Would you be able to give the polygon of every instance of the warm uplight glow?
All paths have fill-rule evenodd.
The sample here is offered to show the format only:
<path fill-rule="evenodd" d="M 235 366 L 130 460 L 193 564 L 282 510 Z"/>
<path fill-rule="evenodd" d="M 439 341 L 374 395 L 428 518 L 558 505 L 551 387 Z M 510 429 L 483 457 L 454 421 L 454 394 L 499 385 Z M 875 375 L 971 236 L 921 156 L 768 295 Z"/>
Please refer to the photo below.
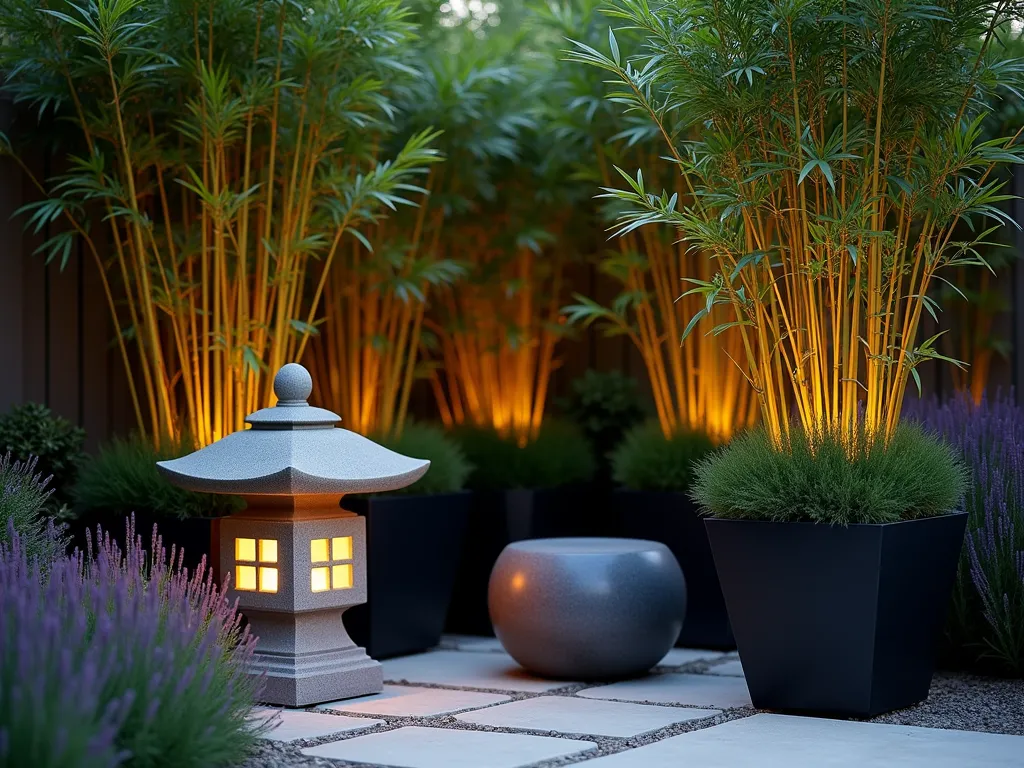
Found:
<path fill-rule="evenodd" d="M 255 591 L 257 587 L 257 570 L 255 566 L 240 565 L 236 566 L 235 581 L 235 589 L 243 591 Z"/>
<path fill-rule="evenodd" d="M 443 290 L 440 305 L 445 318 L 426 323 L 440 340 L 440 365 L 431 372 L 431 383 L 445 427 L 465 423 L 492 427 L 505 436 L 513 436 L 521 447 L 538 435 L 543 417 L 550 379 L 555 366 L 556 343 L 560 337 L 563 255 L 556 247 L 538 253 L 523 245 L 508 259 L 486 228 L 475 229 L 460 230 L 460 254 L 472 260 L 474 270 L 495 273 L 487 283 L 471 280 Z"/>
<path fill-rule="evenodd" d="M 259 561 L 262 563 L 276 563 L 278 559 L 278 544 L 277 540 L 259 539 Z"/>
<path fill-rule="evenodd" d="M 692 284 L 683 279 L 711 281 L 717 269 L 716 263 L 677 238 L 673 232 L 643 228 L 614 239 L 618 251 L 604 259 L 602 271 L 619 278 L 623 294 L 634 298 L 619 311 L 577 294 L 578 302 L 565 310 L 573 321 L 587 327 L 592 323 L 607 331 L 627 336 L 640 352 L 649 378 L 659 424 L 666 437 L 684 430 L 704 431 L 718 442 L 724 442 L 737 431 L 751 425 L 757 418 L 757 398 L 737 363 L 744 359 L 742 338 L 736 327 L 715 335 L 700 327 L 679 343 L 690 319 L 705 306 L 705 299 L 699 294 L 682 295 Z M 732 320 L 730 308 L 718 307 L 711 312 L 716 323 Z M 607 161 L 601 163 L 605 187 L 615 185 Z"/>
<path fill-rule="evenodd" d="M 271 567 L 261 567 L 259 570 L 259 591 L 267 593 L 276 593 L 278 590 L 278 569 Z"/>
<path fill-rule="evenodd" d="M 515 591 L 522 591 L 526 585 L 526 578 L 524 574 L 520 572 L 518 572 L 513 575 L 511 582 L 512 589 Z"/>
<path fill-rule="evenodd" d="M 316 567 L 311 570 L 311 592 L 321 592 L 328 591 L 330 587 L 329 583 L 330 571 L 329 567 Z"/>
<path fill-rule="evenodd" d="M 324 286 L 325 318 L 318 335 L 310 342 L 308 362 L 321 403 L 345 417 L 347 428 L 365 435 L 397 435 L 402 433 L 419 364 L 423 323 L 429 297 L 433 289 L 431 280 L 450 271 L 450 267 L 429 263 L 442 258 L 429 248 L 428 238 L 423 236 L 431 209 L 425 198 L 411 197 L 419 206 L 409 222 L 385 218 L 366 230 L 367 239 L 374 245 L 374 254 L 368 254 L 357 242 L 339 254 Z M 431 189 L 436 177 L 432 169 L 425 177 L 424 189 Z M 392 254 L 402 252 L 405 258 L 399 263 L 392 261 Z M 388 259 L 375 258 L 379 253 L 389 253 Z M 402 295 L 395 292 L 398 285 L 404 289 Z"/>
<path fill-rule="evenodd" d="M 328 539 L 316 539 L 311 541 L 311 562 L 315 563 L 330 562 L 328 543 Z"/>
<path fill-rule="evenodd" d="M 995 279 L 988 270 L 983 269 L 970 272 L 964 267 L 956 270 L 953 282 L 961 290 L 974 292 L 976 300 L 968 301 L 955 294 L 949 302 L 944 302 L 944 310 L 954 316 L 949 323 L 951 332 L 941 339 L 944 354 L 967 364 L 965 368 L 954 366 L 948 368 L 956 391 L 969 393 L 976 405 L 981 404 L 989 382 L 993 362 L 1000 356 L 1006 356 L 1009 340 L 997 330 L 997 319 L 1009 310 L 1001 293 L 992 283 Z"/>
<path fill-rule="evenodd" d="M 353 587 L 353 568 L 352 564 L 342 564 L 332 566 L 332 588 L 336 590 L 339 589 L 347 589 Z"/>
<path fill-rule="evenodd" d="M 335 561 L 344 560 L 351 560 L 353 555 L 353 544 L 352 537 L 336 537 L 332 539 L 332 555 L 331 559 Z"/>
<path fill-rule="evenodd" d="M 256 540 L 248 538 L 236 538 L 235 543 L 235 558 L 237 561 L 256 562 Z"/>

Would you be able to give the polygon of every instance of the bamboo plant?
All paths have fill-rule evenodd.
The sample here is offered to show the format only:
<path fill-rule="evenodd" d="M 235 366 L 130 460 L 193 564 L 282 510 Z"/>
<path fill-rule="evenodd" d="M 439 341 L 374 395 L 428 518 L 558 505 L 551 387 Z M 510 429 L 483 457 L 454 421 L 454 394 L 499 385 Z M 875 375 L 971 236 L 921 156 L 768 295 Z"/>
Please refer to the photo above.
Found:
<path fill-rule="evenodd" d="M 569 56 L 609 73 L 616 86 L 611 99 L 654 122 L 666 143 L 670 166 L 679 171 L 684 191 L 651 191 L 643 174 L 619 169 L 626 187 L 604 192 L 631 207 L 618 222 L 622 235 L 654 223 L 672 224 L 689 247 L 707 253 L 716 267 L 712 280 L 688 276 L 689 291 L 704 301 L 687 330 L 724 303 L 734 315 L 715 329 L 738 328 L 742 340 L 744 372 L 758 396 L 762 418 L 776 445 L 785 446 L 794 407 L 799 427 L 811 435 L 827 429 L 854 446 L 860 433 L 887 440 L 895 431 L 908 382 L 921 380 L 917 368 L 926 360 L 947 358 L 936 350 L 936 338 L 917 340 L 923 314 L 938 310 L 928 291 L 951 268 L 986 265 L 979 249 L 1007 217 L 996 205 L 1007 197 L 991 172 L 1002 164 L 1020 162 L 1019 133 L 988 140 L 979 126 L 1000 88 L 1016 84 L 1023 66 L 1001 51 L 1000 32 L 1014 21 L 1015 6 L 1001 2 L 921 4 L 912 0 L 737 0 L 673 3 L 621 0 L 608 11 L 611 19 L 643 34 L 643 45 L 624 53 L 610 29 L 606 53 L 581 41 Z M 970 221 L 975 233 L 964 241 L 952 236 L 960 221 Z"/>
<path fill-rule="evenodd" d="M 542 421 L 559 341 L 565 330 L 561 315 L 564 264 L 576 254 L 570 226 L 574 193 L 581 188 L 566 178 L 567 164 L 559 146 L 537 121 L 547 75 L 546 62 L 529 59 L 522 35 L 507 35 L 475 43 L 463 41 L 450 58 L 419 83 L 431 91 L 422 95 L 423 103 L 444 103 L 457 96 L 463 100 L 463 108 L 446 110 L 457 118 L 445 134 L 447 160 L 438 183 L 442 194 L 432 195 L 431 204 L 440 215 L 434 222 L 435 245 L 446 258 L 463 264 L 467 274 L 457 284 L 440 288 L 425 324 L 431 334 L 429 355 L 430 381 L 445 425 L 468 424 L 491 427 L 522 445 L 537 437 Z"/>
<path fill-rule="evenodd" d="M 951 368 L 953 386 L 957 392 L 968 393 L 975 403 L 980 405 L 985 396 L 995 366 L 1010 357 L 1011 345 L 1006 326 L 1006 319 L 1012 308 L 1006 281 L 1019 255 L 1011 244 L 1014 233 L 1005 229 L 993 236 L 994 242 L 981 251 L 992 270 L 980 270 L 963 267 L 956 269 L 948 284 L 940 285 L 936 298 L 945 311 L 951 315 L 950 330 L 941 340 L 944 353 L 963 361 L 965 366 Z M 991 138 L 1013 132 L 1024 120 L 1020 93 L 1010 93 L 1007 97 L 994 102 L 984 122 L 985 136 Z M 1011 34 L 1000 34 L 1006 49 L 1016 57 L 1024 53 L 1024 33 L 1015 28 Z M 1011 176 L 1007 167 L 993 171 L 995 177 L 1010 182 Z M 970 230 L 963 222 L 955 237 L 962 237 Z M 1012 213 L 1012 202 L 1003 206 Z"/>
<path fill-rule="evenodd" d="M 706 256 L 677 241 L 667 231 L 648 228 L 630 231 L 615 239 L 611 250 L 600 249 L 599 270 L 622 284 L 622 293 L 606 305 L 574 292 L 575 303 L 564 309 L 570 322 L 601 328 L 608 335 L 626 335 L 639 351 L 648 374 L 659 424 L 666 439 L 681 431 L 703 431 L 720 443 L 756 419 L 756 398 L 734 361 L 743 359 L 742 338 L 735 328 L 698 334 L 684 346 L 678 342 L 689 320 L 703 306 L 701 296 L 677 296 L 683 276 L 711 281 L 715 269 Z M 615 104 L 605 100 L 607 89 L 599 72 L 564 63 L 561 73 L 561 102 L 571 107 L 552 116 L 591 151 L 597 170 L 590 177 L 596 185 L 613 186 L 616 166 L 641 166 L 650 179 L 652 171 L 682 195 L 682 179 L 665 173 L 659 158 L 661 137 L 654 123 L 642 115 L 622 115 Z M 547 4 L 535 10 L 540 25 L 557 33 L 559 44 L 566 37 L 597 45 L 607 34 L 607 24 L 595 0 L 575 0 L 560 4 Z M 612 222 L 623 206 L 608 205 L 603 220 Z M 716 306 L 714 316 L 723 323 L 729 309 Z"/>
<path fill-rule="evenodd" d="M 201 0 L 94 0 L 90 2 L 5 0 L 0 3 L 0 63 L 8 74 L 4 86 L 15 98 L 74 126 L 62 174 L 50 179 L 32 178 L 44 199 L 26 206 L 29 226 L 40 232 L 53 223 L 65 225 L 40 250 L 65 264 L 78 237 L 100 270 L 140 431 L 155 441 L 185 434 L 202 446 L 244 426 L 244 415 L 272 400 L 271 377 L 280 364 L 301 358 L 318 325 L 332 262 L 383 215 L 422 192 L 415 182 L 436 158 L 431 131 L 418 132 L 390 159 L 379 158 L 372 147 L 387 132 L 393 114 L 387 95 L 390 82 L 407 75 L 399 57 L 413 30 L 397 0 Z"/>
<path fill-rule="evenodd" d="M 992 375 L 993 366 L 1000 358 L 1008 359 L 1010 351 L 1009 340 L 999 333 L 997 322 L 1011 310 L 1009 298 L 999 287 L 999 279 L 994 272 L 974 270 L 958 269 L 951 281 L 956 288 L 945 286 L 939 293 L 938 300 L 944 311 L 950 313 L 952 332 L 944 335 L 942 349 L 945 354 L 964 362 L 963 366 L 954 366 L 951 371 L 954 389 L 969 395 L 975 404 L 979 406 L 984 398 Z M 1005 259 L 985 255 L 995 271 L 1006 267 Z"/>
<path fill-rule="evenodd" d="M 382 220 L 365 232 L 368 245 L 354 241 L 335 258 L 325 284 L 324 321 L 319 334 L 310 344 L 309 355 L 319 401 L 345 417 L 348 429 L 383 438 L 399 438 L 406 423 L 414 384 L 424 376 L 420 353 L 424 338 L 424 320 L 432 292 L 458 279 L 464 271 L 459 263 L 439 257 L 436 242 L 440 229 L 436 226 L 427 231 L 428 214 L 436 220 L 438 214 L 421 201 L 413 216 Z M 425 184 L 428 190 L 434 185 L 434 170 Z"/>
<path fill-rule="evenodd" d="M 413 386 L 422 379 L 430 379 L 448 427 L 453 423 L 449 391 L 457 398 L 464 388 L 458 383 L 473 374 L 445 355 L 466 337 L 453 331 L 444 318 L 457 317 L 456 303 L 477 295 L 476 280 L 467 281 L 475 256 L 467 231 L 463 226 L 495 192 L 497 160 L 513 158 L 525 114 L 519 101 L 504 101 L 512 88 L 523 86 L 523 74 L 508 59 L 506 41 L 493 47 L 481 44 L 464 30 L 444 31 L 426 31 L 409 61 L 419 75 L 395 89 L 394 102 L 399 114 L 396 136 L 413 135 L 429 124 L 439 130 L 435 145 L 447 161 L 432 167 L 423 187 L 427 190 L 418 208 L 381 222 L 366 234 L 369 245 L 355 244 L 335 263 L 327 283 L 327 310 L 320 337 L 311 346 L 313 367 L 322 393 L 329 393 L 328 403 L 345 416 L 351 428 L 370 435 L 399 436 L 407 419 Z M 481 233 L 499 224 L 498 218 L 485 220 Z M 456 401 L 454 409 L 462 423 L 465 412 Z M 440 367 L 452 386 L 443 388 Z M 486 421 L 480 411 L 474 421 Z"/>

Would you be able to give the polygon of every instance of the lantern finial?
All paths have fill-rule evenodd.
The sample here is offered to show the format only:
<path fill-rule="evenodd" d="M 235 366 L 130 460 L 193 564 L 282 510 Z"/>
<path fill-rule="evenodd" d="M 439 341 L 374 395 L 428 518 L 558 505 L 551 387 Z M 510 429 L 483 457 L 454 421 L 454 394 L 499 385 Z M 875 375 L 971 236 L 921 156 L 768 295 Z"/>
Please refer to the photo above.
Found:
<path fill-rule="evenodd" d="M 297 363 L 288 363 L 279 370 L 274 379 L 274 391 L 280 405 L 305 405 L 312 392 L 313 383 L 311 376 L 305 367 Z"/>

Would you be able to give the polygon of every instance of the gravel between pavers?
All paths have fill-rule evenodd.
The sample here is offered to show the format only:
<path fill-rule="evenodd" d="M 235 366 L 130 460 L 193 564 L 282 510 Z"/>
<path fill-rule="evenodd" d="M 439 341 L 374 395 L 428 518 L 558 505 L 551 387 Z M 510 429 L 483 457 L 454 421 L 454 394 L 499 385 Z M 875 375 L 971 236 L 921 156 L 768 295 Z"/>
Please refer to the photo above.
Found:
<path fill-rule="evenodd" d="M 877 717 L 872 722 L 1020 735 L 1024 735 L 1024 681 L 982 677 L 956 673 L 937 673 L 933 680 L 929 697 L 926 701 L 916 706 Z"/>
<path fill-rule="evenodd" d="M 259 744 L 255 753 L 237 768 L 379 768 L 373 764 L 356 763 L 302 755 L 301 750 L 310 746 L 413 726 L 511 733 L 579 739 L 594 742 L 598 748 L 564 757 L 532 764 L 530 768 L 555 768 L 638 747 L 684 733 L 713 726 L 755 714 L 755 709 L 745 707 L 725 710 L 718 716 L 677 724 L 629 738 L 614 738 L 549 731 L 516 729 L 472 724 L 456 720 L 456 713 L 426 717 L 371 715 L 365 717 L 386 721 L 383 725 L 352 733 L 286 743 L 264 741 Z M 921 705 L 875 718 L 873 722 L 1024 735 L 1024 681 L 975 677 L 961 674 L 936 673 L 929 699 Z M 593 685 L 577 684 L 544 693 L 503 692 L 514 700 L 553 695 L 572 695 Z M 695 662 L 681 667 L 659 668 L 653 675 L 670 671 L 702 672 L 733 657 L 727 657 L 716 663 Z M 416 687 L 481 690 L 415 683 Z M 343 714 L 324 710 L 310 710 L 338 715 Z M 658 706 L 684 706 L 670 703 Z"/>

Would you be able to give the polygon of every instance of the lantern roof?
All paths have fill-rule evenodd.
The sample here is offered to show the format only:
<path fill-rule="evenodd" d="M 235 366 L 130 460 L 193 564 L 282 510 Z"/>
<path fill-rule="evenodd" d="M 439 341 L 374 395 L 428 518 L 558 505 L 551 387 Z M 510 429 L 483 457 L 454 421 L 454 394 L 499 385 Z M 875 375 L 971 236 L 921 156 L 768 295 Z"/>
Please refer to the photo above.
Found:
<path fill-rule="evenodd" d="M 158 469 L 173 484 L 192 491 L 244 495 L 286 495 L 367 493 L 393 490 L 410 485 L 425 474 L 431 462 L 396 453 L 356 433 L 334 426 L 342 419 L 332 411 L 308 405 L 307 400 L 312 391 L 312 377 L 302 365 L 291 363 L 281 367 L 274 380 L 274 391 L 278 401 L 275 406 L 256 411 L 245 420 L 252 427 L 235 432 L 193 453 L 177 459 L 157 462 Z"/>

